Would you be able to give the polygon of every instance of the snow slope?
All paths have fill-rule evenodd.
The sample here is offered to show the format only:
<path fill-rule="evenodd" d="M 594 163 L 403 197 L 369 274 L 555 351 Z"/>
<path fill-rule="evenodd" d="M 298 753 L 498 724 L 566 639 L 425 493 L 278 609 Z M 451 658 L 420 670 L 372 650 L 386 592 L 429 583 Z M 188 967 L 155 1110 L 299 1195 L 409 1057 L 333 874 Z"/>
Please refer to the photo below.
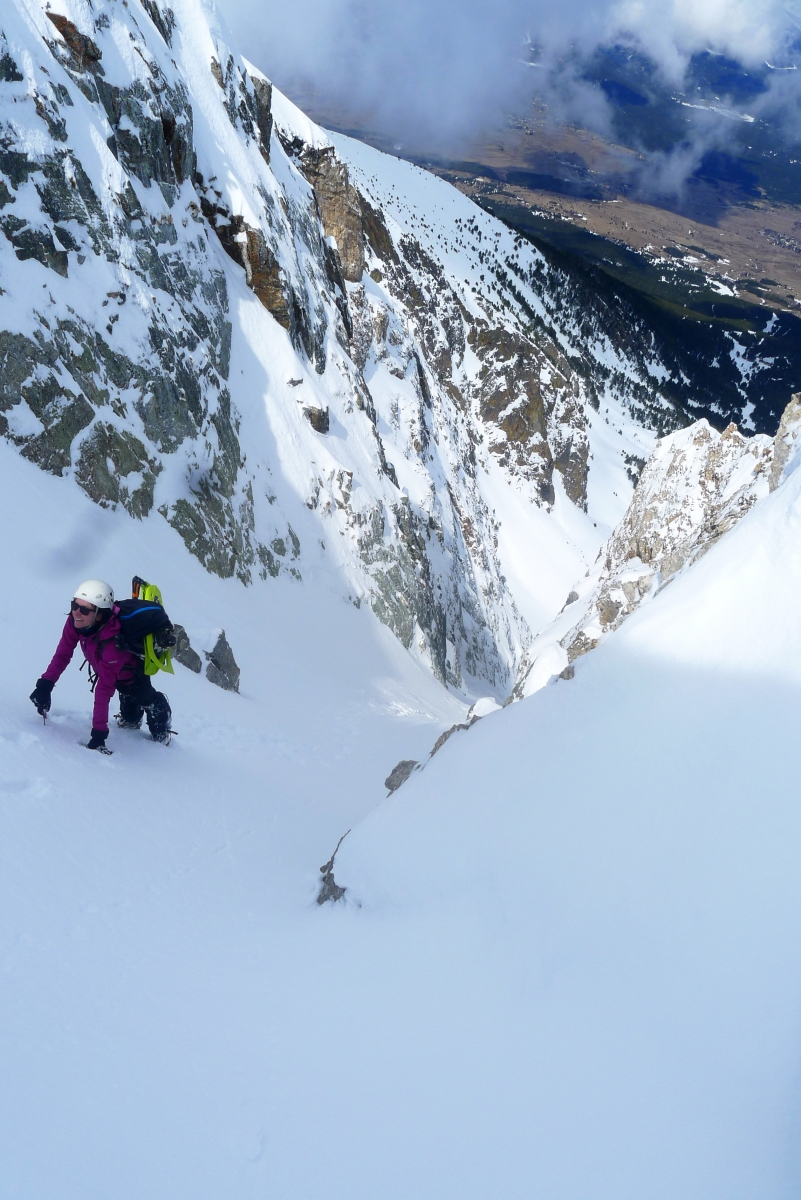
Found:
<path fill-rule="evenodd" d="M 337 283 L 302 156 L 331 140 L 276 98 L 277 125 L 270 167 L 238 109 L 256 86 L 192 0 L 180 0 L 174 46 L 154 42 L 153 4 L 69 1 L 69 16 L 99 40 L 108 81 L 142 103 L 129 110 L 157 140 L 171 128 L 149 106 L 168 97 L 182 131 L 191 125 L 202 181 L 143 183 L 153 162 L 111 151 L 134 142 L 130 114 L 107 128 L 84 69 L 69 59 L 38 4 L 19 1 L 3 19 L 14 70 L 0 54 L 4 136 L 31 156 L 2 213 L 4 333 L 28 339 L 4 359 L 0 494 L 7 631 L 0 694 L 0 1192 L 17 1200 L 207 1200 L 277 1197 L 609 1200 L 786 1198 L 798 1194 L 799 912 L 796 741 L 801 663 L 797 615 L 801 473 L 793 471 L 724 538 L 559 682 L 504 710 L 457 734 L 388 801 L 382 783 L 399 759 L 423 759 L 441 731 L 465 719 L 468 705 L 432 677 L 431 625 L 400 640 L 365 606 L 423 592 L 430 569 L 452 629 L 464 620 L 462 688 L 496 691 L 524 642 L 513 599 L 534 629 L 557 610 L 577 572 L 626 509 L 625 455 L 651 445 L 613 385 L 595 394 L 568 362 L 582 336 L 576 313 L 557 330 L 536 255 L 425 173 L 337 138 L 335 143 L 374 210 L 362 278 Z M 71 592 L 82 577 L 108 577 L 121 595 L 134 571 L 161 584 L 169 611 L 202 651 L 224 627 L 243 672 L 239 696 L 179 668 L 166 683 L 179 735 L 168 749 L 115 729 L 111 759 L 86 752 L 91 697 L 75 662 L 57 688 L 46 727 L 26 698 L 53 651 Z M 61 223 L 76 241 L 104 230 L 101 249 L 65 250 L 67 276 L 36 186 L 67 152 L 82 160 L 106 209 Z M 202 385 L 200 415 L 174 447 L 160 418 L 182 413 L 180 389 L 150 427 L 152 311 Z M 240 217 L 280 261 L 279 277 L 305 310 L 304 335 L 282 328 L 223 245 Z M 526 303 L 550 326 L 530 337 L 504 306 L 503 260 L 521 258 Z M 523 362 L 527 396 L 548 437 L 526 425 L 518 459 L 498 433 L 522 402 L 509 364 Z M 318 869 L 348 829 L 334 868 L 346 902 L 317 907 Z M 133 364 L 129 384 L 84 356 L 106 336 Z M 182 500 L 205 522 L 209 553 L 191 552 Z M 172 272 L 197 271 L 192 288 L 156 287 L 152 255 Z M 223 231 L 196 204 L 201 194 L 232 218 Z M 602 344 L 611 379 L 636 367 Z M 329 413 L 327 435 L 303 413 L 309 399 Z M 209 325 L 194 349 L 180 340 L 202 319 Z M 65 412 L 89 423 L 63 437 Z M 122 471 L 136 438 L 141 469 Z M 71 300 L 89 315 L 68 321 Z"/>
<path fill-rule="evenodd" d="M 795 473 L 707 554 L 593 653 L 577 662 L 574 681 L 558 682 L 451 739 L 426 768 L 356 828 L 339 851 L 336 874 L 350 904 L 335 915 L 333 961 L 349 957 L 336 998 L 356 1037 L 362 1016 L 391 1006 L 392 1050 L 371 1029 L 361 1054 L 381 1059 L 387 1088 L 386 1128 L 405 1122 L 409 1139 L 430 1154 L 423 1169 L 416 1158 L 386 1195 L 429 1189 L 431 1195 L 601 1197 L 790 1197 L 801 1182 L 797 1132 L 801 1054 L 801 902 L 797 732 L 801 703 L 800 553 L 801 475 Z M 356 1013 L 346 979 L 357 961 L 373 964 Z M 342 1123 L 340 1166 L 356 1152 Z M 357 1107 L 355 1126 L 368 1116 L 355 1087 L 347 1101 Z"/>
<path fill-rule="evenodd" d="M 4 551 L 14 632 L 0 686 L 2 899 L 0 1194 L 23 1198 L 309 1197 L 452 1197 L 781 1198 L 797 1195 L 801 888 L 796 736 L 800 704 L 801 472 L 793 472 L 712 549 L 560 681 L 456 735 L 388 801 L 380 781 L 399 757 L 423 757 L 439 730 L 465 713 L 367 612 L 344 603 L 322 555 L 314 589 L 279 579 L 268 596 L 206 575 L 172 529 L 152 519 L 120 538 L 124 514 L 102 511 L 2 446 Z M 73 581 L 100 566 L 121 590 L 128 572 L 157 569 L 172 613 L 196 639 L 223 625 L 243 667 L 242 696 L 226 694 L 181 668 L 168 684 L 180 737 L 166 750 L 137 735 L 112 732 L 110 760 L 85 751 L 91 700 L 76 663 L 55 691 L 53 720 L 44 728 L 25 699 L 54 644 Z M 346 902 L 320 909 L 314 904 L 316 870 L 349 827 L 334 868 Z"/>
<path fill-rule="evenodd" d="M 134 526 L 122 512 L 105 511 L 0 445 L 0 506 L 5 516 L 2 546 L 9 610 L 0 703 L 1 982 L 0 1195 L 20 1197 L 181 1197 L 262 1195 L 275 1167 L 261 1152 L 282 1121 L 279 1059 L 289 1042 L 302 1055 L 305 1015 L 291 1010 L 318 985 L 312 945 L 303 931 L 315 932 L 317 871 L 341 833 L 384 795 L 383 778 L 409 748 L 421 757 L 439 732 L 466 712 L 365 608 L 359 611 L 340 597 L 337 576 L 322 560 L 310 587 L 281 579 L 265 594 L 208 576 L 173 530 L 155 518 Z M 86 751 L 92 700 L 76 659 L 55 690 L 51 721 L 44 727 L 26 697 L 52 655 L 70 595 L 80 578 L 103 573 L 123 595 L 132 571 L 159 579 L 173 619 L 183 621 L 200 650 L 214 629 L 224 627 L 242 669 L 241 696 L 226 693 L 181 667 L 165 682 L 179 735 L 166 751 L 139 734 L 111 733 L 111 759 Z"/>

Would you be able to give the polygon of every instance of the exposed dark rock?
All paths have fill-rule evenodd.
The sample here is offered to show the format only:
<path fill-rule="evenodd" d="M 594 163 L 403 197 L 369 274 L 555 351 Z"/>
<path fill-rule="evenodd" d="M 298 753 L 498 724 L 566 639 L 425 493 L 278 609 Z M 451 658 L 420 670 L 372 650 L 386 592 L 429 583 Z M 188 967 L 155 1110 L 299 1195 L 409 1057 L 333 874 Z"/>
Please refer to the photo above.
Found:
<path fill-rule="evenodd" d="M 351 318 L 350 355 L 360 370 L 364 369 L 375 340 L 376 334 L 373 309 L 362 285 L 352 287 L 348 298 Z"/>
<path fill-rule="evenodd" d="M 388 263 L 399 265 L 400 259 L 388 230 L 382 214 L 359 192 L 358 197 L 361 214 L 363 231 L 366 238 L 377 257 Z M 373 279 L 377 273 L 380 278 L 375 282 L 381 282 L 381 272 L 373 272 Z"/>
<path fill-rule="evenodd" d="M 219 634 L 216 644 L 211 652 L 206 652 L 207 665 L 206 676 L 209 681 L 226 690 L 238 693 L 239 689 L 240 669 L 236 663 L 230 646 L 223 630 Z"/>
<path fill-rule="evenodd" d="M 250 568 L 263 553 L 263 548 L 252 539 L 253 522 L 252 498 L 246 495 L 238 511 L 231 501 L 222 495 L 212 472 L 195 481 L 191 502 L 183 498 L 160 510 L 185 541 L 187 547 L 201 562 L 207 570 L 223 578 L 238 577 L 244 583 L 250 582 Z"/>
<path fill-rule="evenodd" d="M 474 715 L 468 722 L 455 724 L 441 734 L 432 748 L 430 757 L 433 757 L 449 739 L 452 735 L 458 731 L 467 730 L 474 724 L 481 719 L 478 715 Z"/>
<path fill-rule="evenodd" d="M 575 674 L 575 665 L 572 663 L 563 669 L 559 676 L 563 680 L 568 681 L 574 678 Z"/>
<path fill-rule="evenodd" d="M 12 214 L 0 219 L 0 226 L 13 247 L 17 258 L 21 261 L 35 259 L 65 278 L 68 273 L 68 256 L 65 251 L 56 249 L 51 231 L 46 228 L 31 227 L 27 222 Z"/>
<path fill-rule="evenodd" d="M 256 123 L 260 137 L 260 150 L 266 162 L 270 162 L 270 145 L 273 122 L 271 107 L 272 101 L 272 85 L 268 80 L 257 77 L 251 77 L 256 103 Z"/>
<path fill-rule="evenodd" d="M 125 89 L 110 85 L 104 80 L 97 80 L 98 93 L 113 130 L 110 148 L 128 172 L 149 188 L 152 182 L 174 187 L 180 185 L 194 173 L 192 112 L 184 88 L 172 88 L 160 77 L 157 95 L 157 110 L 154 114 L 153 93 L 140 81 Z"/>
<path fill-rule="evenodd" d="M 24 78 L 10 54 L 6 50 L 0 57 L 0 82 L 21 82 Z"/>
<path fill-rule="evenodd" d="M 192 647 L 188 636 L 183 626 L 176 624 L 172 627 L 176 637 L 176 645 L 173 651 L 173 657 L 181 664 L 193 672 L 199 674 L 202 669 L 202 661 L 199 655 Z"/>
<path fill-rule="evenodd" d="M 323 434 L 329 433 L 330 423 L 329 409 L 310 406 L 303 409 L 304 415 L 316 432 Z"/>
<path fill-rule="evenodd" d="M 76 479 L 91 498 L 100 505 L 121 503 L 132 516 L 139 518 L 146 516 L 152 508 L 155 479 L 162 467 L 149 458 L 142 442 L 128 431 L 120 431 L 109 424 L 98 421 L 82 445 L 76 469 Z M 131 474 L 139 476 L 136 486 L 132 487 L 125 482 Z"/>
<path fill-rule="evenodd" d="M 429 531 L 408 503 L 399 502 L 389 512 L 397 539 L 390 542 L 385 533 L 385 515 L 383 509 L 374 509 L 364 524 L 359 539 L 360 554 L 365 562 L 372 565 L 373 590 L 370 599 L 371 607 L 381 621 L 389 627 L 407 648 L 411 646 L 417 625 L 424 633 L 434 673 L 441 681 L 456 682 L 456 677 L 448 663 L 446 610 L 433 580 L 428 549 Z"/>
<path fill-rule="evenodd" d="M 153 0 L 142 0 L 143 6 L 164 40 L 168 46 L 172 46 L 172 37 L 175 25 L 175 16 L 173 10 L 165 5 L 161 7 Z"/>
<path fill-rule="evenodd" d="M 330 859 L 320 868 L 321 878 L 320 890 L 317 897 L 317 904 L 321 905 L 327 902 L 337 902 L 345 895 L 346 889 L 337 885 L 333 875 L 333 868 L 336 855 L 344 839 L 350 831 L 349 829 L 340 839 Z"/>
<path fill-rule="evenodd" d="M 100 46 L 64 16 L 47 14 L 57 30 L 45 44 L 71 78 L 69 89 L 48 72 L 31 98 L 55 145 L 45 135 L 34 153 L 9 126 L 0 131 L 0 228 L 23 263 L 33 259 L 64 277 L 94 255 L 121 280 L 101 303 L 104 323 L 35 314 L 34 332 L 28 337 L 0 332 L 0 431 L 37 465 L 58 474 L 72 467 L 81 486 L 99 504 L 122 504 L 136 517 L 152 509 L 157 456 L 186 448 L 188 493 L 159 509 L 209 571 L 250 581 L 256 571 L 280 573 L 281 558 L 260 547 L 255 535 L 253 492 L 225 382 L 229 369 L 231 333 L 225 273 L 215 267 L 206 242 L 207 221 L 186 194 L 177 208 L 179 184 L 196 176 L 192 112 L 186 88 L 177 73 L 168 78 L 142 39 L 171 41 L 176 20 L 162 0 L 143 0 L 159 35 L 141 18 L 130 23 L 131 51 L 148 65 L 146 71 L 133 70 L 128 85 L 115 70 L 113 83 L 103 74 Z M 111 125 L 109 147 L 123 170 L 117 193 L 96 193 L 74 147 L 63 145 L 67 130 L 58 106 L 72 106 L 73 84 Z M 244 259 L 256 291 L 284 322 L 320 370 L 325 316 L 309 318 L 306 295 L 282 297 L 277 263 L 253 236 L 246 240 Z M 226 108 L 248 137 L 269 137 L 270 89 L 253 85 L 229 56 L 225 61 Z M 113 348 L 113 340 L 126 326 L 129 271 L 148 300 L 149 342 L 125 337 L 131 358 Z M 0 87 L 23 79 L 0 33 Z M 41 202 L 39 214 L 26 202 L 27 223 L 15 211 L 17 189 L 29 183 L 28 199 Z M 158 184 L 165 203 L 155 196 L 143 207 L 132 183 Z M 316 223 L 312 231 L 323 263 L 322 238 Z M 94 28 L 108 28 L 108 17 L 99 12 Z"/>
<path fill-rule="evenodd" d="M 22 335 L 0 330 L 0 413 L 7 412 L 23 400 L 36 397 L 41 389 L 41 378 L 48 368 L 52 369 L 58 359 L 54 348 L 37 343 Z M 8 425 L 0 417 L 0 432 L 8 435 Z"/>
<path fill-rule="evenodd" d="M 87 36 L 80 33 L 74 23 L 64 16 L 47 11 L 46 15 L 60 33 L 71 53 L 76 67 L 82 71 L 99 63 L 102 57 L 100 50 L 94 41 Z"/>
<path fill-rule="evenodd" d="M 384 782 L 390 795 L 397 790 L 410 776 L 414 770 L 419 764 L 417 760 L 401 760 L 393 769 L 390 774 Z"/>
<path fill-rule="evenodd" d="M 230 216 L 201 199 L 201 206 L 205 214 L 210 220 L 224 248 L 230 257 L 244 268 L 247 282 L 264 306 L 286 330 L 291 331 L 293 323 L 291 305 L 277 260 L 261 231 L 249 227 L 242 216 Z"/>
<path fill-rule="evenodd" d="M 58 225 L 54 225 L 54 233 L 55 237 L 66 250 L 76 251 L 80 250 L 80 245 L 68 229 Z"/>
<path fill-rule="evenodd" d="M 45 426 L 45 431 L 27 442 L 22 450 L 23 455 L 50 473 L 61 475 L 71 462 L 71 446 L 75 438 L 93 419 L 94 411 L 82 396 L 67 398 L 61 396 L 44 405 L 37 411 L 33 402 L 29 401 L 30 408 Z"/>

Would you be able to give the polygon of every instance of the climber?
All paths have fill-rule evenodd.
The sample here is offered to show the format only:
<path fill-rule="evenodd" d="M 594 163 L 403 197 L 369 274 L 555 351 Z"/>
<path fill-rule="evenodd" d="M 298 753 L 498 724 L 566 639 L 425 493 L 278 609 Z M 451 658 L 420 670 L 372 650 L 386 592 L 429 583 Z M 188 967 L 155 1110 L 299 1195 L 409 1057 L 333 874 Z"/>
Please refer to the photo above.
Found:
<path fill-rule="evenodd" d="M 108 735 L 108 708 L 115 689 L 120 695 L 120 711 L 118 722 L 122 728 L 139 728 L 144 714 L 153 740 L 164 744 L 170 741 L 171 711 L 166 696 L 154 689 L 139 657 L 125 647 L 113 591 L 109 584 L 99 580 L 87 580 L 76 589 L 56 653 L 46 670 L 38 680 L 30 698 L 43 719 L 51 707 L 51 691 L 69 663 L 79 642 L 88 665 L 94 698 L 93 720 L 88 749 L 111 753 L 105 746 Z"/>

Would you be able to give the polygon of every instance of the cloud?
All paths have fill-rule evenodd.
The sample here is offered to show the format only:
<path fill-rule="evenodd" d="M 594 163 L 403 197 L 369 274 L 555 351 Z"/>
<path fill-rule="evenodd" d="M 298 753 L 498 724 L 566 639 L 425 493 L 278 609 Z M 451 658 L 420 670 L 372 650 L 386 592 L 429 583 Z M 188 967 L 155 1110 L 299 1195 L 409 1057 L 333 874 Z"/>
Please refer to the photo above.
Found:
<path fill-rule="evenodd" d="M 636 0 L 485 0 L 291 0 L 216 0 L 241 47 L 280 86 L 291 92 L 312 87 L 325 106 L 338 105 L 369 116 L 370 124 L 401 141 L 417 140 L 454 147 L 458 140 L 494 125 L 510 110 L 523 111 L 535 90 L 542 92 L 554 119 L 574 119 L 607 134 L 612 126 L 613 110 L 602 90 L 583 79 L 583 65 L 596 47 L 623 39 L 648 55 L 665 87 L 680 88 L 692 55 L 707 49 L 735 58 L 750 68 L 788 59 L 788 49 L 801 28 L 801 0 Z M 674 163 L 654 161 L 654 167 L 667 177 L 696 161 L 709 144 L 726 144 L 733 132 L 721 118 L 711 131 L 710 121 L 693 121 L 692 146 L 682 146 Z M 797 119 L 801 72 L 769 72 L 768 93 L 753 101 L 763 114 L 780 105 Z M 526 66 L 527 38 L 541 49 L 540 67 Z"/>
<path fill-rule="evenodd" d="M 679 82 L 688 59 L 695 52 L 709 48 L 737 59 L 750 68 L 758 66 L 784 46 L 789 24 L 785 4 L 779 0 L 705 0 L 700 4 L 695 0 L 670 0 L 666 3 L 656 3 L 652 0 L 623 0 L 610 8 L 608 19 L 608 34 L 618 30 L 630 30 L 657 61 L 668 76 Z"/>

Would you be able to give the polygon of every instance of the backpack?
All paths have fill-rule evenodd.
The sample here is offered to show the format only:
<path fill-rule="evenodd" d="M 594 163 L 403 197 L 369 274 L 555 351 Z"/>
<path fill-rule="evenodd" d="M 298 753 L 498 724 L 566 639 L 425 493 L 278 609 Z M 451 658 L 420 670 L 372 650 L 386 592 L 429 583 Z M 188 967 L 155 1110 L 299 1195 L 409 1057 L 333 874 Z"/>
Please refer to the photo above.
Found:
<path fill-rule="evenodd" d="M 163 607 L 162 596 L 158 587 L 134 575 L 132 583 L 132 598 L 117 602 L 116 609 L 122 632 L 119 641 L 121 648 L 129 650 L 144 661 L 144 673 L 149 676 L 156 674 L 159 670 L 174 674 L 170 648 L 176 641 L 171 622 Z"/>

